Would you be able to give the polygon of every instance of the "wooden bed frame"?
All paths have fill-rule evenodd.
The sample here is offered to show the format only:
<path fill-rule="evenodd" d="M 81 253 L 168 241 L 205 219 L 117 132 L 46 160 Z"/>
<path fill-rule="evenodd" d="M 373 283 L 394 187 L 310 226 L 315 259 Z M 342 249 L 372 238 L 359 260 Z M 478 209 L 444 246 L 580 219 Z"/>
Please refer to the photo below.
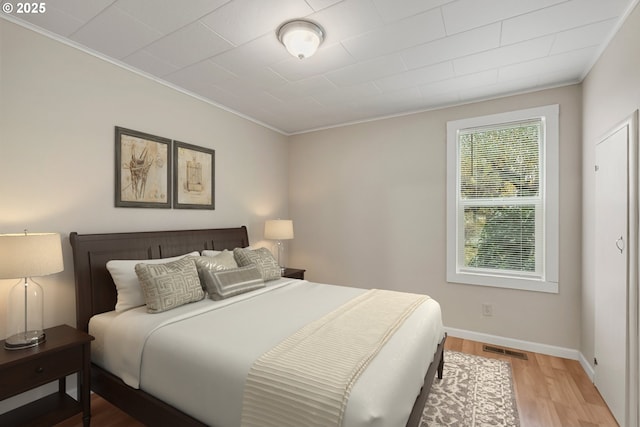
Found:
<path fill-rule="evenodd" d="M 233 249 L 237 247 L 245 247 L 249 245 L 246 226 L 235 228 L 101 234 L 89 234 L 81 235 L 75 232 L 70 233 L 70 240 L 73 251 L 75 276 L 77 328 L 88 333 L 89 320 L 93 315 L 114 310 L 117 296 L 115 286 L 109 273 L 106 268 L 107 261 L 114 259 L 154 259 L 178 256 L 192 251 Z M 145 392 L 128 386 L 117 377 L 96 365 L 91 364 L 91 389 L 113 404 L 145 424 L 151 426 L 204 426 L 204 424 Z M 407 426 L 415 427 L 419 426 L 423 408 L 436 373 L 441 379 L 444 361 L 443 356 L 445 337 L 440 343 L 426 375 L 424 384 L 412 410 Z"/>

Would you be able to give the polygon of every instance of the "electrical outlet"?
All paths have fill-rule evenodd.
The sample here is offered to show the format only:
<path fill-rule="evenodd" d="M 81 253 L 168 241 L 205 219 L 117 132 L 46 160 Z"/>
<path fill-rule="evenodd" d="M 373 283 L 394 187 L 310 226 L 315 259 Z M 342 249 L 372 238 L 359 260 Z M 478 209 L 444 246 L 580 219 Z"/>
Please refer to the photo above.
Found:
<path fill-rule="evenodd" d="M 493 316 L 493 305 L 491 304 L 482 304 L 482 315 L 488 317 Z"/>

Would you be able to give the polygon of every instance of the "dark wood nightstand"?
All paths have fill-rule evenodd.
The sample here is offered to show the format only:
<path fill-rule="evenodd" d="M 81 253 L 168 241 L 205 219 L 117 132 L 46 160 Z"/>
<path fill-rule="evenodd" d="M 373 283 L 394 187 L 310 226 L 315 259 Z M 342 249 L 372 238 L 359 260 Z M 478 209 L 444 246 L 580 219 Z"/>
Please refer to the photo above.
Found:
<path fill-rule="evenodd" d="M 36 347 L 18 350 L 4 350 L 4 340 L 0 342 L 0 401 L 7 398 L 54 381 L 58 379 L 58 392 L 49 395 L 6 413 L 0 415 L 0 426 L 50 426 L 83 411 L 83 425 L 89 427 L 90 419 L 90 342 L 95 338 L 66 325 L 45 329 L 46 341 Z M 74 373 L 78 373 L 78 401 L 66 394 L 66 376 Z"/>
<path fill-rule="evenodd" d="M 304 280 L 304 275 L 306 270 L 302 269 L 289 268 L 285 268 L 284 273 L 283 271 L 282 277 L 297 279 L 301 279 Z"/>

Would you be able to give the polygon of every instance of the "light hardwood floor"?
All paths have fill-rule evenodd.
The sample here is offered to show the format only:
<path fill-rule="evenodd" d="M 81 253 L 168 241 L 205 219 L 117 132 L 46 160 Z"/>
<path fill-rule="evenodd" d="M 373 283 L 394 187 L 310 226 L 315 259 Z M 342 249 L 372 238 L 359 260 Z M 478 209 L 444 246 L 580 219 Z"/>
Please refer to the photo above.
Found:
<path fill-rule="evenodd" d="M 452 337 L 447 337 L 446 349 L 492 358 L 509 360 L 512 366 L 516 399 L 522 427 L 613 427 L 617 424 L 595 387 L 577 361 L 527 352 L 528 360 L 523 360 L 507 356 L 484 352 L 481 343 Z M 141 427 L 142 425 L 96 395 L 92 394 L 92 427 Z M 81 416 L 77 415 L 55 427 L 82 427 Z"/>
<path fill-rule="evenodd" d="M 484 352 L 481 343 L 448 336 L 446 348 L 455 351 L 510 361 L 512 366 L 515 394 L 522 427 L 593 427 L 600 426 L 613 427 L 618 425 L 595 387 L 586 374 L 578 361 L 527 352 L 528 360 L 523 360 L 507 356 Z"/>

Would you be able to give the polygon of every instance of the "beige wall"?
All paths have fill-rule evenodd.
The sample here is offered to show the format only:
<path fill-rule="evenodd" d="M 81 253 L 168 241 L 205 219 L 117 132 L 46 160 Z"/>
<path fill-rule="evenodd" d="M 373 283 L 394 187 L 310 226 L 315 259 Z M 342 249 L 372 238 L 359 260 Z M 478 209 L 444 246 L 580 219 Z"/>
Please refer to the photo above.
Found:
<path fill-rule="evenodd" d="M 308 279 L 324 282 L 428 293 L 442 304 L 445 326 L 573 349 L 580 346 L 581 225 L 581 87 L 576 85 L 490 101 L 293 136 L 290 151 L 290 212 L 295 225 L 296 238 L 291 242 L 292 250 L 291 265 L 308 269 Z M 550 104 L 560 104 L 560 294 L 551 294 L 447 283 L 445 278 L 446 218 L 445 213 L 446 121 Z M 494 317 L 482 317 L 481 303 L 494 304 Z"/>
<path fill-rule="evenodd" d="M 632 114 L 640 105 L 640 7 L 636 7 L 583 82 L 583 198 L 583 281 L 582 304 L 582 351 L 587 361 L 592 361 L 594 356 L 594 327 L 595 309 L 594 258 L 595 254 L 594 241 L 594 205 L 595 201 L 594 184 L 595 145 L 606 132 Z"/>
<path fill-rule="evenodd" d="M 68 236 L 71 231 L 83 233 L 219 227 L 248 225 L 252 243 L 262 239 L 263 219 L 287 215 L 287 137 L 143 77 L 6 21 L 0 20 L 0 233 L 19 232 L 23 230 L 60 232 L 63 237 L 65 272 L 40 279 L 45 289 L 45 327 L 63 323 L 75 325 L 75 295 L 72 259 Z M 114 208 L 114 129 L 117 125 L 217 150 L 216 151 L 216 209 L 212 211 Z M 5 301 L 11 281 L 0 281 L 0 336 L 4 337 Z"/>

